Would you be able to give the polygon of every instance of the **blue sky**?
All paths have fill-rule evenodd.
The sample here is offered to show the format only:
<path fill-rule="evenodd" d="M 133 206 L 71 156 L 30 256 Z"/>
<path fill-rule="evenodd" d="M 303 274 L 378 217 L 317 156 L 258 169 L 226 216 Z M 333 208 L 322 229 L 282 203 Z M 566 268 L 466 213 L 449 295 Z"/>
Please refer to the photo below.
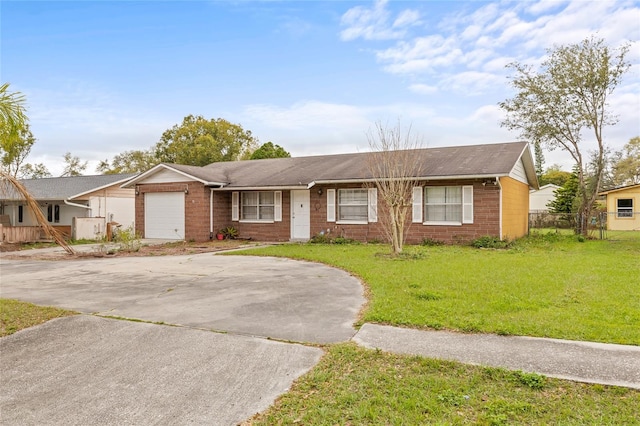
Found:
<path fill-rule="evenodd" d="M 0 2 L 1 25 L 0 80 L 26 95 L 31 128 L 37 140 L 28 162 L 44 162 L 55 176 L 62 172 L 62 155 L 68 151 L 90 162 L 86 174 L 94 173 L 97 162 L 129 149 L 147 149 L 157 142 L 163 132 L 190 114 L 226 119 L 252 131 L 261 142 L 274 141 L 296 156 L 368 150 L 366 132 L 378 121 L 409 125 L 428 147 L 500 142 L 518 140 L 518 134 L 499 128 L 502 113 L 496 104 L 514 94 L 508 86 L 506 63 L 517 61 L 537 65 L 544 59 L 545 49 L 556 44 L 576 43 L 596 32 L 614 48 L 625 42 L 633 43 L 629 59 L 634 64 L 610 100 L 610 105 L 621 121 L 605 131 L 607 142 L 616 150 L 640 132 L 640 2 L 636 1 L 441 1 L 404 2 L 370 1 L 293 2 L 285 1 L 136 1 L 4 1 Z M 558 163 L 570 169 L 569 155 L 557 151 L 547 154 L 547 165 Z M 587 145 L 593 138 L 585 133 Z"/>

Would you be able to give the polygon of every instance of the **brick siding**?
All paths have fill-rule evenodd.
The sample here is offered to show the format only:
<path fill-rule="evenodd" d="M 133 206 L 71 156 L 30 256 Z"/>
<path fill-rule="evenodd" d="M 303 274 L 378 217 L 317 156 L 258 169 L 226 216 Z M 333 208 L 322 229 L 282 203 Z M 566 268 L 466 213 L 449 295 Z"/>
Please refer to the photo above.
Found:
<path fill-rule="evenodd" d="M 450 243 L 466 242 L 485 235 L 500 236 L 500 221 L 499 214 L 500 192 L 499 187 L 492 185 L 483 186 L 481 180 L 465 180 L 463 181 L 436 181 L 424 183 L 431 186 L 460 185 L 473 185 L 474 223 L 458 226 L 424 225 L 420 223 L 411 223 L 409 217 L 407 243 L 419 243 L 427 238 Z M 185 196 L 185 240 L 205 241 L 210 239 L 210 190 L 197 181 L 186 183 L 164 183 L 138 185 L 138 193 L 136 197 L 136 230 L 144 236 L 144 192 L 183 192 L 188 185 L 188 192 Z M 233 226 L 238 230 L 239 236 L 259 241 L 289 241 L 291 232 L 290 207 L 290 191 L 282 191 L 282 221 L 269 223 L 251 223 L 231 220 L 231 192 L 213 190 L 213 238 L 222 227 Z M 333 236 L 341 236 L 361 241 L 386 241 L 380 222 L 365 224 L 340 224 L 333 222 L 327 222 L 327 189 L 360 188 L 360 185 L 342 185 L 340 186 L 316 186 L 310 190 L 310 232 L 312 237 L 322 231 L 328 232 Z M 381 218 L 384 212 L 379 202 L 377 217 Z M 322 189 L 322 195 L 318 194 L 318 189 Z"/>

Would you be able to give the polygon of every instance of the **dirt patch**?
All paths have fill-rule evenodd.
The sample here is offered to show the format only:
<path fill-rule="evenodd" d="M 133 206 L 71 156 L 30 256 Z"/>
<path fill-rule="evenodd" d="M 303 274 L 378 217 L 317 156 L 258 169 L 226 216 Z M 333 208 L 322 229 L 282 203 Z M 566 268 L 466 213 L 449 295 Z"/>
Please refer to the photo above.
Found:
<path fill-rule="evenodd" d="M 225 240 L 199 243 L 187 242 L 179 242 L 154 245 L 143 245 L 136 250 L 132 250 L 121 247 L 116 244 L 106 244 L 92 247 L 89 251 L 86 247 L 79 246 L 71 246 L 77 253 L 72 256 L 63 251 L 49 252 L 44 253 L 38 250 L 23 250 L 20 244 L 12 244 L 7 248 L 4 244 L 0 245 L 5 253 L 3 257 L 9 259 L 57 260 L 71 260 L 87 258 L 109 258 L 118 257 L 186 255 L 230 250 L 256 246 L 265 244 L 240 240 Z"/>

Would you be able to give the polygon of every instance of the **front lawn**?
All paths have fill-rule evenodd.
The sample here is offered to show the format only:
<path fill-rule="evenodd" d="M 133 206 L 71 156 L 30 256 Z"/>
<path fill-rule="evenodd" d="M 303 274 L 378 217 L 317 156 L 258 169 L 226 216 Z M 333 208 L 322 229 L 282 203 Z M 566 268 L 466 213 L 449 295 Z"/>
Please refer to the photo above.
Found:
<path fill-rule="evenodd" d="M 395 355 L 361 348 L 352 343 L 333 346 L 313 370 L 298 380 L 289 392 L 281 397 L 273 406 L 253 419 L 252 425 L 397 425 L 442 424 L 481 424 L 492 425 L 515 424 L 638 424 L 638 408 L 640 404 L 640 391 L 607 386 L 583 384 L 548 378 L 534 374 L 467 365 L 412 356 Z"/>
<path fill-rule="evenodd" d="M 361 278 L 369 288 L 370 302 L 361 321 L 405 326 L 517 335 L 522 335 L 640 345 L 640 238 L 579 241 L 576 237 L 548 234 L 523 239 L 508 250 L 477 249 L 465 246 L 406 246 L 403 258 L 390 258 L 387 245 L 289 244 L 255 249 L 236 254 L 282 256 L 326 263 L 346 270 Z"/>

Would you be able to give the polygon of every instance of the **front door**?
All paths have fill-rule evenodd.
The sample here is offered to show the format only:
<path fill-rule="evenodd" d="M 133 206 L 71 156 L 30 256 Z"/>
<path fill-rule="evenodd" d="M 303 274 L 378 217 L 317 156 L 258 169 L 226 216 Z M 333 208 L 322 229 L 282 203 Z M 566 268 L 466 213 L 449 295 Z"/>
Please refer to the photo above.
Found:
<path fill-rule="evenodd" d="M 310 240 L 310 190 L 291 190 L 291 240 Z"/>

